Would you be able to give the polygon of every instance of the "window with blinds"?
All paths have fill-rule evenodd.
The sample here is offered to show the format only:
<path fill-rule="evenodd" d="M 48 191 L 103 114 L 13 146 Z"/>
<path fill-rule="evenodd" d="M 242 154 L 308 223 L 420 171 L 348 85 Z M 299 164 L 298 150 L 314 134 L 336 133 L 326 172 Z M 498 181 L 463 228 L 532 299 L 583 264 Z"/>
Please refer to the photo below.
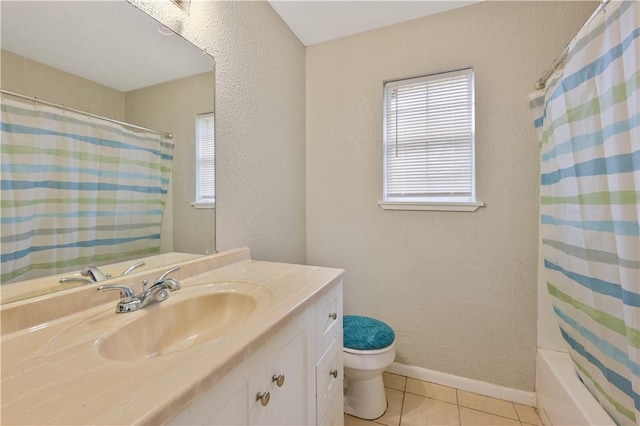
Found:
<path fill-rule="evenodd" d="M 384 86 L 384 183 L 383 202 L 470 202 L 475 203 L 474 131 L 474 76 L 472 68 L 462 70 L 388 82 Z"/>
<path fill-rule="evenodd" d="M 213 207 L 215 200 L 215 138 L 214 113 L 207 113 L 205 114 L 198 114 L 196 118 L 196 201 L 193 205 L 196 207 Z"/>

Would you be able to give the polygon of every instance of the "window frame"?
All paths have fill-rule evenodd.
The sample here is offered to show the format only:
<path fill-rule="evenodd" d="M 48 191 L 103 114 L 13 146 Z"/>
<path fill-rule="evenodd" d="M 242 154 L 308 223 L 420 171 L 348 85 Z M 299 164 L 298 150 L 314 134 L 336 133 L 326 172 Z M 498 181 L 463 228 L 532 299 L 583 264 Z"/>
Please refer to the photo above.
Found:
<path fill-rule="evenodd" d="M 216 170 L 215 163 L 215 116 L 214 112 L 196 114 L 195 122 L 195 177 L 195 201 L 191 204 L 194 208 L 203 209 L 211 209 L 215 208 L 215 200 L 216 196 L 215 191 L 215 174 Z M 203 195 L 203 187 L 202 183 L 204 168 L 201 155 L 201 145 L 205 142 L 202 138 L 200 120 L 212 118 L 213 129 L 211 129 L 212 137 L 211 143 L 213 151 L 213 161 L 212 170 L 214 182 L 213 187 L 213 197 Z"/>
<path fill-rule="evenodd" d="M 382 198 L 377 205 L 386 210 L 428 210 L 451 211 L 475 211 L 480 207 L 484 206 L 484 203 L 477 200 L 476 195 L 475 133 L 475 73 L 472 67 L 444 72 L 435 73 L 400 79 L 389 80 L 383 81 L 383 191 Z M 471 113 L 470 121 L 471 141 L 471 180 L 470 195 L 446 196 L 388 196 L 388 169 L 389 165 L 388 158 L 388 109 L 389 91 L 396 87 L 424 82 L 432 82 L 458 76 L 469 76 L 471 85 L 469 94 L 471 99 L 470 103 Z"/>

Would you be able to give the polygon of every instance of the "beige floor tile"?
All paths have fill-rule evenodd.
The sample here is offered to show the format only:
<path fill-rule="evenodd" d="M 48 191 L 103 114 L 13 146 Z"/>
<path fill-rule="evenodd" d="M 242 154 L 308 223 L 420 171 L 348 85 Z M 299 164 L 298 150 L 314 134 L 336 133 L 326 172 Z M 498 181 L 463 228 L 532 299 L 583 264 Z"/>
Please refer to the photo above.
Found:
<path fill-rule="evenodd" d="M 383 377 L 384 387 L 404 391 L 405 389 L 405 385 L 407 381 L 407 377 L 390 373 L 383 372 Z"/>
<path fill-rule="evenodd" d="M 414 425 L 425 426 L 430 426 L 434 425 L 443 426 L 456 426 L 460 425 L 458 413 L 458 406 L 433 399 L 420 396 L 409 393 L 405 393 L 401 422 L 402 426 Z"/>
<path fill-rule="evenodd" d="M 520 422 L 517 420 L 499 416 L 475 410 L 464 407 L 460 407 L 460 418 L 462 426 L 499 426 L 520 426 Z"/>
<path fill-rule="evenodd" d="M 373 426 L 377 425 L 375 422 L 358 418 L 347 414 L 345 414 L 344 417 L 344 426 Z"/>
<path fill-rule="evenodd" d="M 531 425 L 540 426 L 541 422 L 535 408 L 518 404 L 514 404 L 517 413 L 521 422 L 526 423 Z"/>
<path fill-rule="evenodd" d="M 460 390 L 457 390 L 458 404 L 462 407 L 466 407 L 471 408 L 500 416 L 518 420 L 519 418 L 515 410 L 513 403 L 473 393 Z"/>
<path fill-rule="evenodd" d="M 413 425 L 426 426 L 495 426 L 542 426 L 535 408 L 489 397 L 436 384 L 385 372 L 383 378 L 388 404 L 387 410 L 380 418 L 372 420 L 366 420 L 345 414 L 344 419 L 345 426 L 409 426 Z"/>
<path fill-rule="evenodd" d="M 414 393 L 418 395 L 436 399 L 442 401 L 457 404 L 456 389 L 441 385 L 409 378 L 408 377 L 406 387 L 406 392 Z"/>
<path fill-rule="evenodd" d="M 393 389 L 387 388 L 385 389 L 387 400 L 387 410 L 381 417 L 374 420 L 377 423 L 389 426 L 398 426 L 400 423 L 404 393 L 400 391 Z"/>

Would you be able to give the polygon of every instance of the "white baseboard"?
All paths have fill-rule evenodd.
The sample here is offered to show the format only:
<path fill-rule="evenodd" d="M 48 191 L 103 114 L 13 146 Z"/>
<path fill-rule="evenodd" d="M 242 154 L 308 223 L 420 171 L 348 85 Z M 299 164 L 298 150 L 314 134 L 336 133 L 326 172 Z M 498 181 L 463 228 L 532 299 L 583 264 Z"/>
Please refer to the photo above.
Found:
<path fill-rule="evenodd" d="M 407 365 L 394 362 L 386 371 L 390 373 L 401 375 L 420 380 L 430 382 L 495 398 L 533 407 L 536 407 L 536 396 L 534 392 L 529 392 L 462 377 L 414 366 Z"/>

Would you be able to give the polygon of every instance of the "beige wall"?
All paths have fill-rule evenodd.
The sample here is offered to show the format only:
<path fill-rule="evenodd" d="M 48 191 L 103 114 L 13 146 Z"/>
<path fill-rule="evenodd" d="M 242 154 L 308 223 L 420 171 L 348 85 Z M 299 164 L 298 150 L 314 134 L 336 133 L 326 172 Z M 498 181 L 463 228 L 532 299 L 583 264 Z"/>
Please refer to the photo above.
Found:
<path fill-rule="evenodd" d="M 397 332 L 397 362 L 532 392 L 535 379 L 537 246 L 538 230 L 538 152 L 527 99 L 534 82 L 597 6 L 589 2 L 487 2 L 307 48 L 307 263 L 345 268 L 345 313 L 371 315 L 388 322 Z M 476 129 L 477 195 L 487 206 L 474 213 L 386 211 L 376 206 L 382 192 L 382 81 L 474 66 L 476 81 Z"/>
<path fill-rule="evenodd" d="M 215 209 L 196 209 L 190 205 L 195 199 L 195 118 L 198 113 L 214 112 L 214 73 L 210 72 L 132 91 L 126 93 L 126 117 L 128 121 L 147 127 L 173 133 L 175 146 L 172 168 L 170 196 L 171 206 L 167 206 L 163 220 L 162 244 L 161 251 L 172 251 L 201 254 L 212 253 L 215 249 Z"/>
<path fill-rule="evenodd" d="M 132 2 L 216 57 L 216 193 L 216 232 L 218 251 L 245 245 L 251 247 L 253 258 L 300 263 L 305 263 L 305 49 L 267 2 L 197 2 L 191 2 L 190 15 L 181 14 L 170 2 L 136 0 Z"/>
<path fill-rule="evenodd" d="M 8 51 L 1 50 L 1 87 L 6 90 L 68 106 L 68 107 L 119 120 L 124 120 L 124 93 L 111 88 L 26 58 Z"/>

